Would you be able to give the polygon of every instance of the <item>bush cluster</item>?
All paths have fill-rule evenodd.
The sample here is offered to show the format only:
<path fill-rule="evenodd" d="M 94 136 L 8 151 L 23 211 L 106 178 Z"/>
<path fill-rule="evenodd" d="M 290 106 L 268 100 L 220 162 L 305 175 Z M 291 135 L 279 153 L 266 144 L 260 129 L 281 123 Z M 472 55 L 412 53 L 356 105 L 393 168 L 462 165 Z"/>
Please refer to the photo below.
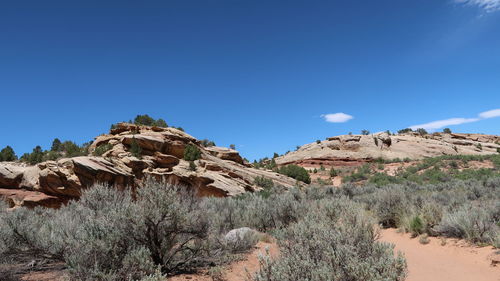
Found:
<path fill-rule="evenodd" d="M 273 187 L 274 185 L 273 181 L 270 179 L 263 176 L 259 176 L 261 177 L 256 177 L 254 180 L 254 184 L 265 189 L 269 189 Z"/>
<path fill-rule="evenodd" d="M 193 161 L 198 160 L 201 156 L 201 152 L 197 146 L 193 144 L 190 143 L 186 145 L 184 151 L 184 160 L 189 161 Z"/>
<path fill-rule="evenodd" d="M 202 200 L 184 189 L 148 180 L 144 185 L 133 193 L 129 190 L 119 191 L 114 188 L 102 185 L 98 185 L 85 192 L 79 201 L 74 201 L 58 210 L 37 208 L 33 210 L 23 208 L 0 214 L 0 255 L 19 253 L 28 253 L 33 256 L 65 261 L 72 280 L 136 280 L 149 275 L 153 276 L 158 268 L 167 275 L 183 272 L 195 267 L 221 262 L 231 250 L 221 239 L 221 233 L 215 232 L 211 222 L 202 207 Z M 250 242 L 239 243 L 238 251 L 245 250 L 241 247 L 252 247 L 255 243 L 255 237 L 246 237 Z"/>
<path fill-rule="evenodd" d="M 12 148 L 13 147 L 7 146 L 1 150 L 0 151 L 0 162 L 5 161 L 13 161 L 17 160 L 17 156 Z"/>
<path fill-rule="evenodd" d="M 164 276 L 208 266 L 215 268 L 235 259 L 235 255 L 253 246 L 258 238 L 251 231 L 236 240 L 227 241 L 225 236 L 229 231 L 247 227 L 276 236 L 280 249 L 280 256 L 276 259 L 262 257 L 260 270 L 251 278 L 256 281 L 291 280 L 405 280 L 406 265 L 403 257 L 394 255 L 392 245 L 377 242 L 376 223 L 386 227 L 398 227 L 421 237 L 441 235 L 466 239 L 474 243 L 500 246 L 500 177 L 483 180 L 456 180 L 435 184 L 419 184 L 408 182 L 381 187 L 371 184 L 360 186 L 348 184 L 340 188 L 285 189 L 278 187 L 268 188 L 265 193 L 249 193 L 235 198 L 200 198 L 184 189 L 152 181 L 148 181 L 133 193 L 129 190 L 121 191 L 98 184 L 84 193 L 81 199 L 56 210 L 37 208 L 33 210 L 22 208 L 7 212 L 0 211 L 0 256 L 7 257 L 13 253 L 28 253 L 34 256 L 64 261 L 73 280 L 159 280 Z"/>
<path fill-rule="evenodd" d="M 388 184 L 399 184 L 409 182 L 413 182 L 421 184 L 430 183 L 439 183 L 446 182 L 452 179 L 460 179 L 464 180 L 471 179 L 477 179 L 484 180 L 488 178 L 500 176 L 500 155 L 447 155 L 437 157 L 427 158 L 419 163 L 400 170 L 393 176 L 387 174 L 382 172 L 371 173 L 372 169 L 370 165 L 366 164 L 357 169 L 354 173 L 343 177 L 343 183 L 366 181 L 379 186 L 384 186 Z M 490 161 L 494 164 L 494 168 L 466 169 L 459 169 L 460 166 L 467 167 L 469 161 Z M 407 159 L 399 160 L 401 159 L 385 160 L 380 158 L 375 160 L 376 164 L 402 162 L 408 162 Z"/>
<path fill-rule="evenodd" d="M 277 172 L 293 178 L 299 181 L 301 181 L 308 184 L 312 182 L 311 181 L 309 174 L 305 168 L 295 165 L 285 165 L 287 166 L 283 166 L 278 169 L 277 168 Z"/>
<path fill-rule="evenodd" d="M 114 147 L 111 144 L 107 143 L 105 144 L 103 144 L 96 147 L 93 153 L 96 156 L 101 156 L 106 152 L 112 149 Z"/>
<path fill-rule="evenodd" d="M 254 160 L 253 164 L 254 168 L 260 169 L 261 168 L 269 170 L 275 170 L 277 169 L 277 165 L 275 159 L 276 158 L 280 156 L 276 154 L 275 152 L 273 158 L 270 159 L 267 157 L 258 160 Z"/>
<path fill-rule="evenodd" d="M 39 163 L 44 161 L 55 160 L 65 157 L 74 157 L 88 155 L 88 148 L 92 142 L 88 142 L 78 146 L 75 142 L 71 141 L 67 141 L 61 142 L 58 138 L 54 139 L 50 150 L 43 150 L 41 146 L 36 146 L 31 153 L 26 153 L 21 156 L 20 160 L 28 163 L 32 165 Z"/>
<path fill-rule="evenodd" d="M 33 210 L 22 208 L 9 212 L 0 212 L 0 256 L 8 256 L 14 253 L 28 253 L 33 256 L 65 261 L 71 280 L 159 280 L 164 276 L 208 266 L 216 267 L 235 259 L 234 255 L 253 246 L 258 237 L 250 233 L 243 235 L 236 241 L 225 240 L 225 234 L 231 230 L 246 227 L 276 235 L 285 254 L 276 262 L 263 263 L 254 280 L 300 280 L 308 274 L 313 274 L 309 280 L 325 280 L 324 276 L 334 276 L 340 280 L 403 280 L 405 273 L 404 259 L 394 256 L 391 246 L 377 242 L 372 219 L 366 215 L 361 203 L 356 203 L 332 189 L 312 189 L 305 192 L 294 189 L 287 191 L 276 187 L 271 189 L 267 197 L 257 193 L 234 198 L 200 198 L 178 187 L 148 181 L 133 194 L 129 190 L 121 191 L 100 184 L 85 192 L 79 201 L 75 201 L 57 210 L 37 208 Z M 291 265 L 297 266 L 297 270 L 283 273 L 284 269 Z M 306 272 L 315 272 L 314 268 L 320 269 L 320 275 Z M 334 257 L 334 263 L 328 263 L 328 259 Z"/>
<path fill-rule="evenodd" d="M 328 280 L 404 280 L 406 275 L 406 262 L 402 256 L 393 256 L 393 245 L 375 242 L 377 234 L 373 227 L 373 223 L 363 212 L 361 208 L 351 201 L 337 199 L 335 200 L 320 200 L 311 206 L 304 219 L 278 233 L 281 258 L 272 261 L 268 256 L 261 259 L 261 268 L 254 278 L 255 281 L 282 281 L 309 280 L 313 281 Z"/>
<path fill-rule="evenodd" d="M 168 127 L 167 123 L 162 119 L 155 119 L 146 114 L 142 115 L 137 115 L 133 121 L 128 123 L 133 123 L 137 125 L 153 126 L 160 127 L 164 127 L 164 128 Z"/>
<path fill-rule="evenodd" d="M 369 184 L 361 187 L 347 185 L 337 191 L 349 196 L 353 200 L 364 204 L 367 210 L 374 214 L 381 225 L 385 227 L 398 227 L 415 235 L 426 233 L 431 236 L 441 235 L 465 239 L 473 243 L 493 245 L 500 248 L 500 177 L 492 177 L 484 180 L 450 180 L 443 183 L 422 185 L 410 182 L 398 184 L 392 184 L 382 187 Z"/>

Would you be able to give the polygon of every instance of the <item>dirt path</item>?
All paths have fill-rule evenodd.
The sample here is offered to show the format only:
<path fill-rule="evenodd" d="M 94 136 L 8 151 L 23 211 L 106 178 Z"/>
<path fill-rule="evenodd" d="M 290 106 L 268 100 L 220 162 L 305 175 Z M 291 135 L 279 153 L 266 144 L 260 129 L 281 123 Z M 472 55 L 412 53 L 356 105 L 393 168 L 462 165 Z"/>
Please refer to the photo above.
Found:
<path fill-rule="evenodd" d="M 407 260 L 409 273 L 406 281 L 443 281 L 447 280 L 460 281 L 500 281 L 500 265 L 492 266 L 492 258 L 499 259 L 492 247 L 483 247 L 481 248 L 467 245 L 462 241 L 458 241 L 454 239 L 446 239 L 446 244 L 442 246 L 442 241 L 438 238 L 430 237 L 430 243 L 425 245 L 420 243 L 418 238 L 411 238 L 409 234 L 400 234 L 394 229 L 386 229 L 381 231 L 381 241 L 396 244 L 395 250 L 403 252 Z"/>

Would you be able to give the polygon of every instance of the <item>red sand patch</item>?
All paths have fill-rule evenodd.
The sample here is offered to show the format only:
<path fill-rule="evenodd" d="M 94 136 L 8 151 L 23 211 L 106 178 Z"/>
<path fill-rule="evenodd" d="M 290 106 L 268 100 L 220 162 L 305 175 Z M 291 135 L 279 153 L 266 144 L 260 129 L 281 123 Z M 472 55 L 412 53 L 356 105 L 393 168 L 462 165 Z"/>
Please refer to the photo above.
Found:
<path fill-rule="evenodd" d="M 496 251 L 493 247 L 477 247 L 465 244 L 465 242 L 454 239 L 446 239 L 446 245 L 442 246 L 441 238 L 430 237 L 430 243 L 425 245 L 419 243 L 419 238 L 410 238 L 410 234 L 403 234 L 399 233 L 394 229 L 381 230 L 381 237 L 380 241 L 394 243 L 396 251 L 401 251 L 406 256 L 409 272 L 407 281 L 445 281 L 449 280 L 458 281 L 500 281 L 500 266 L 492 266 L 492 259 L 497 256 Z"/>

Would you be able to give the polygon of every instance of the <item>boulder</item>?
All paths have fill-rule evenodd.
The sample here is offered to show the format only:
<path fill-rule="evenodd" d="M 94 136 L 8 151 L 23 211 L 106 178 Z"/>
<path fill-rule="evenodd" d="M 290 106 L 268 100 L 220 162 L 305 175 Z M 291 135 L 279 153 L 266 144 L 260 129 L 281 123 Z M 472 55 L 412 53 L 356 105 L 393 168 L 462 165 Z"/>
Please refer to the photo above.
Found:
<path fill-rule="evenodd" d="M 241 241 L 246 237 L 250 235 L 254 235 L 258 232 L 248 227 L 241 227 L 243 228 L 239 228 L 231 230 L 224 236 L 224 240 L 226 243 L 233 244 L 239 243 Z"/>
<path fill-rule="evenodd" d="M 239 155 L 238 151 L 229 148 L 219 147 L 214 146 L 212 147 L 206 147 L 205 149 L 211 154 L 223 160 L 227 160 L 235 162 L 240 164 L 244 164 L 243 158 Z"/>
<path fill-rule="evenodd" d="M 154 155 L 154 159 L 158 166 L 164 168 L 171 168 L 179 164 L 180 159 L 172 155 L 169 155 L 158 152 L 155 152 Z"/>
<path fill-rule="evenodd" d="M 0 165 L 0 187 L 9 188 L 18 188 L 22 180 L 24 170 L 26 169 L 23 167 L 17 166 L 13 164 L 5 163 L 2 165 Z"/>

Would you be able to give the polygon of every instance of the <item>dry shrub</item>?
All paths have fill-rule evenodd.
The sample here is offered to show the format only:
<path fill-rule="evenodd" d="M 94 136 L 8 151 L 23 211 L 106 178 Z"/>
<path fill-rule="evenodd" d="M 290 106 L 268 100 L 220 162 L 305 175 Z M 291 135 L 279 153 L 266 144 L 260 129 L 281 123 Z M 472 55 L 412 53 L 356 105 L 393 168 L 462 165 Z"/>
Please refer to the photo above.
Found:
<path fill-rule="evenodd" d="M 392 245 L 375 242 L 377 235 L 373 227 L 373 221 L 366 217 L 361 208 L 351 203 L 345 203 L 339 199 L 319 202 L 309 214 L 302 220 L 281 231 L 279 236 L 280 258 L 272 261 L 269 256 L 261 258 L 261 269 L 254 277 L 255 281 L 318 280 L 404 280 L 406 273 L 406 261 L 400 256 L 394 257 Z"/>

